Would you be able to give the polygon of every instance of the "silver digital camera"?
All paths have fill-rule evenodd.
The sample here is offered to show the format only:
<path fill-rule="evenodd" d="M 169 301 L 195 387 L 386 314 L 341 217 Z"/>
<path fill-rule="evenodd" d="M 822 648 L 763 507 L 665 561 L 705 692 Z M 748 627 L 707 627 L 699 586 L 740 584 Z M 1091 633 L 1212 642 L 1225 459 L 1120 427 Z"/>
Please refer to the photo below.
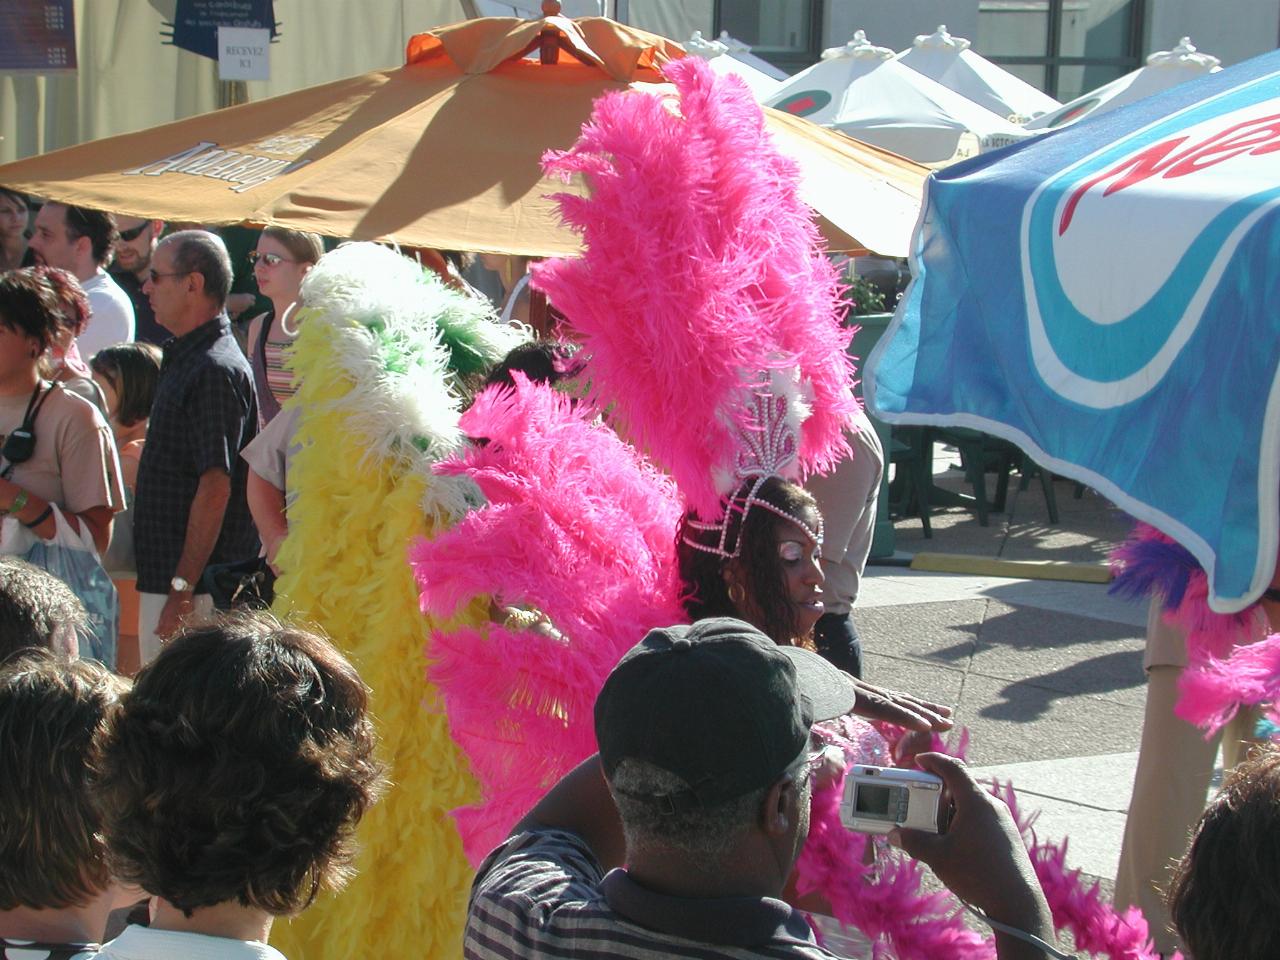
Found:
<path fill-rule="evenodd" d="M 897 827 L 901 827 L 935 833 L 939 832 L 938 815 L 943 781 L 935 775 L 917 770 L 858 765 L 848 768 L 840 808 L 842 823 L 850 830 L 867 833 L 884 834 Z"/>

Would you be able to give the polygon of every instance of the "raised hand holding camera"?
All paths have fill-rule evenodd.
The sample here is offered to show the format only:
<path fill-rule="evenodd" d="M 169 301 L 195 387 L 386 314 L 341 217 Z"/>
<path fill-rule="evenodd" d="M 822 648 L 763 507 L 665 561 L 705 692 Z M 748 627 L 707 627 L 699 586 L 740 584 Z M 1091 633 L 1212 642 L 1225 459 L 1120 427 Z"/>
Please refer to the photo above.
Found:
<path fill-rule="evenodd" d="M 939 812 L 943 783 L 940 777 L 924 771 L 863 765 L 849 767 L 845 781 L 840 810 L 842 822 L 848 829 L 864 833 L 885 834 L 900 826 L 931 833 L 939 833 Z"/>

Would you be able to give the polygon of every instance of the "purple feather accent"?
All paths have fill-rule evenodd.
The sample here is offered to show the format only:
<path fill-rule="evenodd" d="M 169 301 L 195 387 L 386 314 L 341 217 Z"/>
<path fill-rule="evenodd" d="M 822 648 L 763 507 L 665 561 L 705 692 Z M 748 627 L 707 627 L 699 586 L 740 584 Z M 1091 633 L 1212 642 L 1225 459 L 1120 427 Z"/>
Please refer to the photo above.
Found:
<path fill-rule="evenodd" d="M 1191 579 L 1197 573 L 1203 576 L 1203 571 L 1193 554 L 1180 544 L 1146 524 L 1138 524 L 1128 540 L 1111 552 L 1110 559 L 1114 579 L 1108 591 L 1111 595 L 1134 600 L 1160 594 L 1165 611 L 1173 611 L 1181 605 Z"/>

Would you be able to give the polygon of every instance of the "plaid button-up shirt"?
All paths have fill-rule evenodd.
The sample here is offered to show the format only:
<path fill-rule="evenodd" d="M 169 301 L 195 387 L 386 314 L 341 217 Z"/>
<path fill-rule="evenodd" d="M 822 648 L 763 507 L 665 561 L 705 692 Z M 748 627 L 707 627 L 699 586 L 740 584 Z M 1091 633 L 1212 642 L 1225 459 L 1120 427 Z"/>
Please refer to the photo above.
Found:
<path fill-rule="evenodd" d="M 139 592 L 168 594 L 185 541 L 189 515 L 201 474 L 216 467 L 231 475 L 231 495 L 209 564 L 246 560 L 258 552 L 258 539 L 245 496 L 247 466 L 239 453 L 257 433 L 258 410 L 251 368 L 232 336 L 227 316 L 220 315 L 186 334 L 166 341 L 161 371 L 137 479 L 134 520 Z"/>

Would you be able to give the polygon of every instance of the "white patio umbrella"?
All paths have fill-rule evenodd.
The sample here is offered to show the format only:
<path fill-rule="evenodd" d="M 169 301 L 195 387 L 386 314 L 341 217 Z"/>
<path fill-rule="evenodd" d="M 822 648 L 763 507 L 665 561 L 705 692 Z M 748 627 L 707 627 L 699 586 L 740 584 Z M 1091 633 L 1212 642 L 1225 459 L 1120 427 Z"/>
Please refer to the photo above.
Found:
<path fill-rule="evenodd" d="M 779 81 L 786 81 L 790 75 L 766 60 L 752 53 L 751 45 L 732 37 L 727 31 L 722 30 L 717 41 L 725 45 L 730 56 L 772 78 Z"/>
<path fill-rule="evenodd" d="M 777 92 L 782 85 L 782 81 L 773 77 L 732 54 L 731 47 L 725 41 L 704 39 L 700 31 L 694 31 L 690 40 L 683 44 L 686 52 L 706 59 L 714 72 L 720 75 L 736 75 L 744 80 L 758 102 L 763 103 Z"/>
<path fill-rule="evenodd" d="M 980 150 L 1006 145 L 1026 137 L 1022 129 L 943 85 L 894 60 L 894 51 L 870 44 L 860 29 L 845 46 L 824 51 L 819 62 L 793 77 L 766 104 L 836 129 L 858 139 L 888 149 L 921 163 L 936 164 L 948 162 L 964 152 L 964 140 L 976 140 Z"/>
<path fill-rule="evenodd" d="M 944 25 L 940 25 L 934 34 L 916 36 L 912 47 L 898 54 L 897 61 L 969 99 L 1002 117 L 1030 119 L 1061 107 L 1060 103 L 1035 87 L 971 50 L 970 40 L 952 36 Z"/>
<path fill-rule="evenodd" d="M 1205 74 L 1221 71 L 1219 58 L 1198 52 L 1188 37 L 1183 37 L 1173 50 L 1154 53 L 1147 58 L 1146 65 L 1071 101 L 1058 110 L 1041 116 L 1027 123 L 1024 128 L 1032 131 L 1053 129 L 1072 123 L 1085 117 L 1099 115 Z"/>

